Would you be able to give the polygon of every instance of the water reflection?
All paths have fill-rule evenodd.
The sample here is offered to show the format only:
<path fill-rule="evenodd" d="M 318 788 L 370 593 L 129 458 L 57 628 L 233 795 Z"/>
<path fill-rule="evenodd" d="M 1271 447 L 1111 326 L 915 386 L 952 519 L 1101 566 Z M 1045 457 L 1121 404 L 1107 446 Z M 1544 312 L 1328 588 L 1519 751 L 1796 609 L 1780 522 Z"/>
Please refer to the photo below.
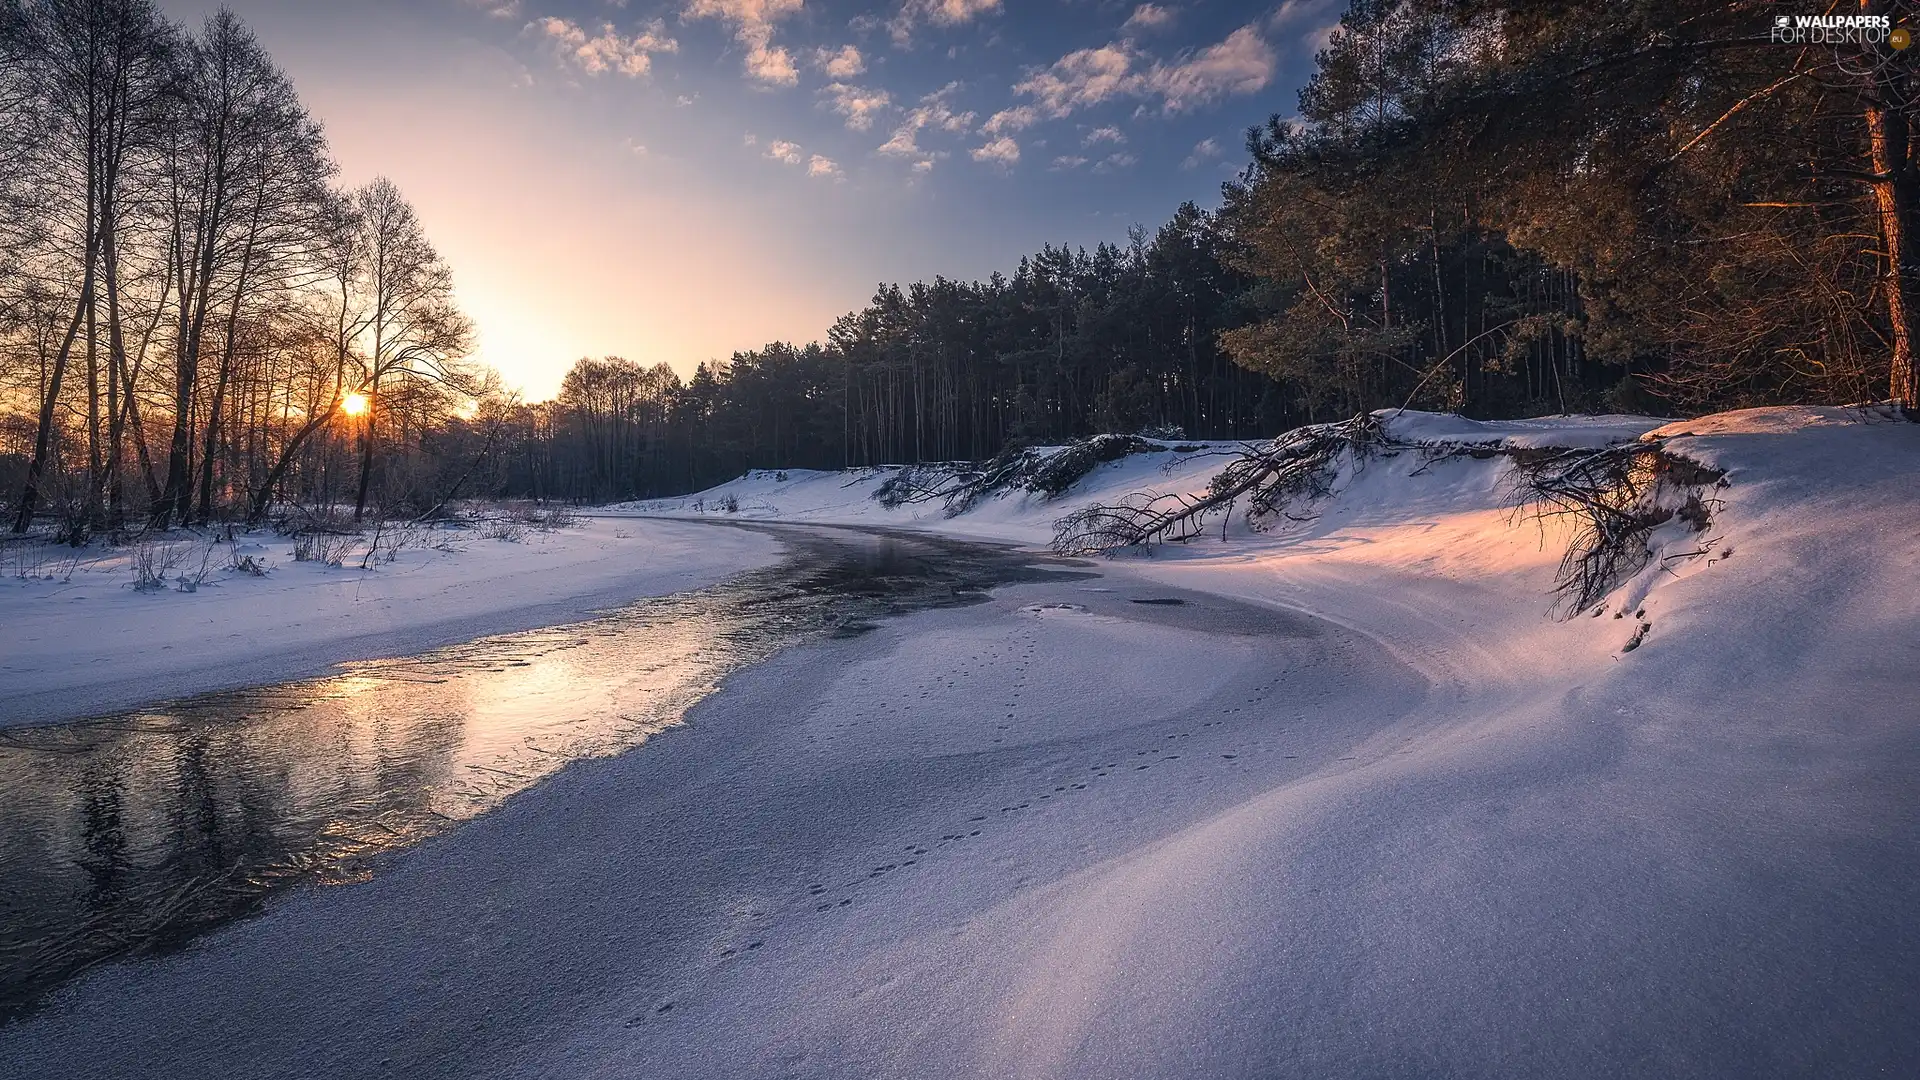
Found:
<path fill-rule="evenodd" d="M 372 874 L 371 858 L 484 812 L 574 759 L 623 751 L 674 724 L 729 673 L 819 635 L 857 633 L 891 612 L 976 601 L 994 584 L 1062 575 L 999 549 L 926 539 L 808 530 L 783 533 L 791 554 L 784 563 L 708 589 L 641 601 L 589 622 L 484 639 L 407 658 L 354 664 L 329 677 L 198 697 L 137 712 L 47 727 L 0 731 L 0 1016 L 15 1017 L 51 987 L 104 960 L 165 947 L 257 908 L 272 891 L 297 882 L 352 883 Z"/>

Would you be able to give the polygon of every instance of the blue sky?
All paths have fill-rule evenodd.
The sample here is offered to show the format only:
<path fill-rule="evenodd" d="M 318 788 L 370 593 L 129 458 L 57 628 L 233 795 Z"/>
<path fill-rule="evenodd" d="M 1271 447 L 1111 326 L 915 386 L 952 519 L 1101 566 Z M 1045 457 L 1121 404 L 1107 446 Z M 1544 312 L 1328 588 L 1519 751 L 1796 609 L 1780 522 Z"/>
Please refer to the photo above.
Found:
<path fill-rule="evenodd" d="M 1243 130 L 1274 113 L 1290 114 L 1318 44 L 1343 7 L 1337 0 L 1142 4 L 1062 0 L 911 0 L 886 6 L 797 0 L 229 0 L 288 71 L 330 137 L 348 183 L 388 174 L 410 195 L 455 271 L 463 303 L 480 327 L 480 354 L 535 400 L 549 395 L 577 356 L 616 354 L 689 372 L 699 361 L 775 340 L 813 340 L 882 281 L 983 276 L 1044 243 L 1122 241 L 1130 224 L 1158 225 L 1183 200 L 1216 203 L 1219 185 L 1244 161 Z M 215 5 L 205 0 L 161 0 L 174 17 L 194 23 Z"/>

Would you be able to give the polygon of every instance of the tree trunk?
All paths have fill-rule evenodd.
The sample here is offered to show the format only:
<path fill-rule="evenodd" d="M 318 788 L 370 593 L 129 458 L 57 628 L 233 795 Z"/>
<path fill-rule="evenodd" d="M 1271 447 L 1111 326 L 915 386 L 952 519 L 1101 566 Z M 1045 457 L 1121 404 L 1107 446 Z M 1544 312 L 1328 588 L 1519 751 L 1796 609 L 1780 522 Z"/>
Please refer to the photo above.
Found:
<path fill-rule="evenodd" d="M 92 270 L 93 238 L 89 237 L 87 248 L 87 271 L 84 277 L 82 292 L 60 350 L 57 354 L 41 405 L 33 454 L 30 460 L 13 528 L 14 533 L 25 533 L 30 527 L 39 496 L 38 488 L 50 446 L 54 415 L 65 368 L 69 360 L 85 312 L 92 302 L 93 276 Z"/>
<path fill-rule="evenodd" d="M 109 523 L 116 529 L 122 524 L 124 499 L 121 462 L 124 455 L 125 413 L 121 401 L 122 384 L 127 366 L 118 284 L 116 207 L 110 175 L 108 189 L 104 192 L 102 222 L 102 245 L 107 301 L 108 345 L 108 425 L 106 479 Z M 131 383 L 129 379 L 126 384 L 130 391 Z"/>
<path fill-rule="evenodd" d="M 376 405 L 378 376 L 369 388 L 367 394 L 368 405 L 365 414 L 361 442 L 361 457 L 353 521 L 357 523 L 362 520 L 368 497 L 374 450 Z"/>
<path fill-rule="evenodd" d="M 335 400 L 324 409 L 308 419 L 289 441 L 268 473 L 259 490 L 254 496 L 247 518 L 247 524 L 258 524 L 265 516 L 271 502 L 272 492 L 281 481 L 303 443 L 326 423 L 337 409 L 339 396 L 336 392 Z"/>
<path fill-rule="evenodd" d="M 1915 207 L 1913 169 L 1909 158 L 1912 133 L 1907 115 L 1898 106 L 1899 96 L 1890 84 L 1895 75 L 1882 65 L 1875 74 L 1865 113 L 1869 133 L 1874 180 L 1871 185 L 1884 243 L 1886 305 L 1892 340 L 1889 394 L 1913 419 L 1920 420 L 1920 382 L 1916 381 L 1915 356 L 1916 312 L 1911 280 L 1920 269 L 1909 219 Z M 1869 14 L 1884 13 L 1888 6 L 1885 0 L 1863 0 L 1862 7 Z"/>

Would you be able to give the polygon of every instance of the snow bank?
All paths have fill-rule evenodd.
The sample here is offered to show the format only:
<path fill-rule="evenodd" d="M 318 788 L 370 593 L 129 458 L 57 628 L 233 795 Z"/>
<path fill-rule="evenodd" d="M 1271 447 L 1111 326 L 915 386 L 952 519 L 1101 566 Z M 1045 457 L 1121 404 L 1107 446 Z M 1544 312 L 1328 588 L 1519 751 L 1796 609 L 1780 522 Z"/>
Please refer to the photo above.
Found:
<path fill-rule="evenodd" d="M 835 471 L 801 470 L 755 470 L 709 490 L 678 498 L 633 502 L 602 508 L 609 514 L 845 524 L 931 529 L 951 536 L 1045 545 L 1051 538 L 1053 521 L 1078 505 L 1148 489 L 1201 489 L 1230 454 L 1240 452 L 1239 442 L 1206 443 L 1166 443 L 1162 451 L 1130 455 L 1099 466 L 1059 498 L 1020 489 L 983 495 L 965 514 L 949 517 L 945 502 L 939 499 L 902 503 L 889 509 L 878 497 L 883 487 L 907 470 L 895 465 Z M 1062 451 L 1061 447 L 1041 447 L 1035 451 L 1043 455 Z"/>
<path fill-rule="evenodd" d="M 1633 440 L 1663 425 L 1664 421 L 1631 415 L 1555 416 L 1509 421 L 1476 421 L 1452 414 L 1411 412 L 1382 414 L 1392 438 L 1420 445 L 1501 445 L 1517 448 L 1590 448 Z"/>
<path fill-rule="evenodd" d="M 208 578 L 193 591 L 133 589 L 135 551 L 125 548 L 79 553 L 56 547 L 4 568 L 0 581 L 0 621 L 7 638 L 0 655 L 0 726 L 90 715 L 172 697 L 319 674 L 335 662 L 411 653 L 471 638 L 563 622 L 640 597 L 697 587 L 774 559 L 779 545 L 762 534 L 679 523 L 586 518 L 579 528 L 527 533 L 518 543 L 484 539 L 473 530 L 434 531 L 430 540 L 362 571 L 357 553 L 340 568 L 293 560 L 290 540 L 243 535 L 236 552 L 270 568 L 263 577 L 234 570 L 232 545 L 214 545 Z M 201 544 L 175 540 L 191 564 L 176 568 L 175 574 L 199 569 Z"/>
<path fill-rule="evenodd" d="M 1086 700 L 1080 735 L 1131 720 L 1132 745 L 1106 759 L 1058 731 L 1042 765 L 1154 761 L 1125 802 L 1073 804 L 981 841 L 976 865 L 931 887 L 888 886 L 863 919 L 779 945 L 782 968 L 714 974 L 717 985 L 676 988 L 701 1026 L 626 1039 L 613 1026 L 659 1000 L 630 996 L 552 1053 L 551 1072 L 583 1075 L 1172 1076 L 1351 1074 L 1362 1061 L 1381 1071 L 1469 1075 L 1710 1075 L 1911 1073 L 1920 1048 L 1903 1018 L 1917 1005 L 1911 939 L 1920 673 L 1920 428 L 1871 410 L 1771 409 L 1672 423 L 1617 418 L 1493 425 L 1417 415 L 1388 422 L 1397 441 L 1423 443 L 1347 461 L 1306 519 L 1254 536 L 1241 530 L 1102 564 L 1116 590 L 1143 596 L 1140 581 L 1311 614 L 1379 647 L 1425 683 L 1409 696 L 1381 673 L 1318 669 L 1273 636 L 1259 637 L 1278 694 L 1216 693 L 1185 724 L 1160 714 L 1151 688 L 1062 685 L 1063 697 Z M 1675 518 L 1649 532 L 1647 566 L 1581 617 L 1557 619 L 1551 596 L 1569 525 L 1514 513 L 1509 458 L 1454 450 L 1588 448 L 1644 438 L 1726 475 L 1705 489 L 1706 530 Z M 1045 539 L 1052 517 L 1140 489 L 1199 491 L 1216 463 L 1166 454 L 1116 461 L 1052 503 L 1010 494 L 951 521 L 918 509 L 888 515 L 852 498 L 871 477 L 743 478 L 741 511 Z M 904 730 L 950 760 L 965 760 L 900 717 L 945 699 L 941 738 L 976 714 L 1018 731 L 1028 716 L 984 708 L 971 662 L 1001 635 L 912 653 L 933 686 L 888 686 L 909 705 L 860 710 L 870 693 L 857 666 L 835 678 L 818 742 L 857 728 L 863 754 Z M 1260 755 L 1262 786 L 1195 820 L 1129 828 L 1229 786 L 1221 771 Z M 1041 655 L 1049 672 L 1132 670 L 1176 649 L 1088 643 L 1076 662 Z M 985 797 L 964 830 L 1039 811 L 1041 782 L 999 804 Z M 1138 757 L 1166 739 L 1183 740 L 1179 762 Z M 1231 651 L 1217 648 L 1195 671 L 1233 671 Z M 1365 661 L 1374 650 L 1336 639 L 1329 655 Z M 1333 731 L 1354 742 L 1317 755 L 1308 743 Z M 1222 767 L 1205 776 L 1173 773 L 1199 756 Z M 1228 618 L 1194 605 L 1205 624 L 1227 628 Z"/>
<path fill-rule="evenodd" d="M 1683 633 L 1706 633 L 1753 659 L 1754 670 L 1805 666 L 1790 650 L 1812 648 L 1779 625 L 1822 626 L 1877 635 L 1911 629 L 1915 581 L 1920 579 L 1920 429 L 1881 409 L 1796 407 L 1747 410 L 1676 422 L 1628 415 L 1487 422 L 1440 414 L 1381 412 L 1389 445 L 1360 459 L 1343 459 L 1328 497 L 1297 508 L 1301 519 L 1253 533 L 1237 515 L 1227 530 L 1122 561 L 1133 572 L 1205 591 L 1300 607 L 1366 631 L 1448 677 L 1506 682 L 1525 672 L 1609 659 Z M 1163 448 L 1100 465 L 1061 497 L 1016 490 L 983 496 L 965 513 L 950 518 L 939 499 L 887 508 L 873 496 L 900 468 L 752 473 L 697 495 L 610 508 L 610 513 L 880 525 L 1044 546 L 1058 520 L 1074 510 L 1143 494 L 1199 493 L 1242 444 L 1222 442 Z M 1669 455 L 1726 473 L 1725 482 L 1702 491 L 1707 525 L 1675 518 L 1649 531 L 1645 563 L 1584 618 L 1565 625 L 1553 619 L 1555 577 L 1576 523 L 1515 509 L 1510 461 L 1486 450 L 1588 449 L 1656 440 Z M 1773 620 L 1707 629 L 1705 622 L 1763 609 Z M 1920 634 L 1906 634 L 1891 651 L 1920 649 Z M 1870 635 L 1856 647 L 1886 655 L 1889 647 Z"/>
<path fill-rule="evenodd" d="M 888 506 L 878 497 L 883 487 L 908 471 L 899 465 L 834 471 L 802 470 L 756 470 L 705 491 L 678 498 L 632 502 L 604 508 L 606 513 L 926 528 L 951 535 L 1043 544 L 1052 539 L 1054 522 L 1084 505 L 1115 502 L 1132 494 L 1201 493 L 1230 457 L 1257 443 L 1226 441 L 1180 443 L 1144 440 L 1162 449 L 1103 463 L 1061 496 L 1021 490 L 984 494 L 964 513 L 952 516 L 940 498 Z M 1517 421 L 1477 421 L 1446 414 L 1382 411 L 1386 434 L 1397 443 L 1436 450 L 1467 447 L 1530 449 L 1547 447 L 1590 448 L 1633 441 L 1670 423 L 1666 420 L 1628 416 L 1559 416 Z M 1378 494 L 1387 498 L 1430 499 L 1433 485 L 1419 485 L 1426 490 Z M 1039 447 L 1034 452 L 1043 458 L 1064 451 L 1064 447 Z"/>

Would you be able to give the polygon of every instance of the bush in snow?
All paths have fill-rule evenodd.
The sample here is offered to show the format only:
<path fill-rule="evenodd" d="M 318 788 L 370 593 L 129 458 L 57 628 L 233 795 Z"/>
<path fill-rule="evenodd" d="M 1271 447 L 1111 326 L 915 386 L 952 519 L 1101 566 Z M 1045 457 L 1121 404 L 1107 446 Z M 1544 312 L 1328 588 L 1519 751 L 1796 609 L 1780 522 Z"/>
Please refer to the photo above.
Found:
<path fill-rule="evenodd" d="M 1654 555 L 1648 541 L 1654 529 L 1675 520 L 1695 534 L 1708 530 L 1716 503 L 1710 492 L 1724 483 L 1724 474 L 1667 452 L 1658 439 L 1576 448 L 1515 446 L 1502 443 L 1413 443 L 1390 436 L 1381 414 L 1296 429 L 1267 444 L 1248 448 L 1217 474 L 1203 493 L 1134 494 L 1114 504 L 1088 506 L 1055 522 L 1054 550 L 1065 555 L 1111 554 L 1126 548 L 1197 538 L 1217 518 L 1223 532 L 1236 506 L 1244 504 L 1246 525 L 1257 531 L 1284 520 L 1305 520 L 1314 501 L 1329 495 L 1343 461 L 1358 469 L 1377 454 L 1415 451 L 1434 461 L 1457 457 L 1504 460 L 1508 502 L 1518 514 L 1569 521 L 1574 528 L 1554 583 L 1566 615 L 1588 610 L 1649 563 Z M 1710 541 L 1683 555 L 1709 555 Z M 1072 459 L 1076 468 L 1085 463 L 1084 452 Z"/>
<path fill-rule="evenodd" d="M 579 516 L 570 506 L 556 503 L 542 503 L 531 500 L 517 500 L 502 504 L 498 513 L 500 517 L 520 525 L 522 538 L 529 531 L 549 532 L 576 527 L 580 524 Z"/>
<path fill-rule="evenodd" d="M 0 553 L 4 553 L 4 564 L 7 575 L 23 580 L 69 580 L 82 558 L 83 552 L 68 545 L 57 545 L 39 536 L 30 535 L 0 539 Z"/>
<path fill-rule="evenodd" d="M 134 543 L 129 550 L 129 566 L 135 591 L 157 591 L 165 589 L 171 584 L 183 592 L 193 592 L 211 576 L 214 566 L 214 540 L 172 542 L 156 539 L 146 539 Z"/>
<path fill-rule="evenodd" d="M 359 543 L 358 537 L 350 534 L 314 530 L 296 533 L 293 540 L 292 553 L 296 562 L 317 562 L 325 566 L 341 567 L 345 559 Z"/>
<path fill-rule="evenodd" d="M 523 542 L 529 534 L 529 526 L 523 522 L 510 517 L 496 517 L 483 521 L 479 528 L 480 538 L 515 543 Z"/>
<path fill-rule="evenodd" d="M 871 497 L 889 510 L 906 504 L 947 497 L 955 490 L 953 485 L 957 477 L 963 479 L 972 475 L 965 466 L 959 466 L 952 463 L 923 463 L 900 467 L 879 485 Z"/>
<path fill-rule="evenodd" d="M 137 591 L 157 591 L 166 588 L 167 578 L 179 562 L 182 556 L 178 545 L 149 540 L 143 540 L 132 545 L 129 551 L 129 567 L 133 577 L 133 588 Z"/>
<path fill-rule="evenodd" d="M 229 570 L 255 577 L 264 577 L 272 567 L 272 564 L 256 554 L 242 554 L 236 545 L 230 552 Z"/>

